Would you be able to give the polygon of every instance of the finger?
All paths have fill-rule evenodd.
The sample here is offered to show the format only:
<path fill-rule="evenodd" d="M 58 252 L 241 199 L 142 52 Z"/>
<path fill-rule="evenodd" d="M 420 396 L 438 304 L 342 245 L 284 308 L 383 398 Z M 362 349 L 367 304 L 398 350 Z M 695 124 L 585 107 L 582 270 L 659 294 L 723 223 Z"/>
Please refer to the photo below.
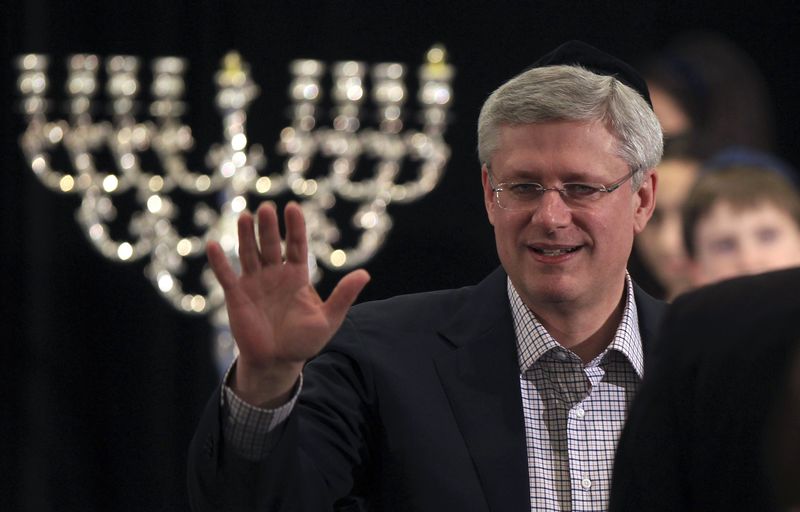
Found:
<path fill-rule="evenodd" d="M 259 270 L 260 266 L 260 260 L 258 248 L 255 239 L 254 225 L 252 215 L 248 212 L 243 212 L 240 216 L 237 223 L 239 244 L 239 258 L 242 271 L 243 274 L 252 274 Z"/>
<path fill-rule="evenodd" d="M 284 215 L 286 226 L 286 259 L 287 263 L 300 263 L 308 265 L 308 250 L 305 223 L 301 207 L 294 201 L 288 203 L 285 209 Z"/>
<path fill-rule="evenodd" d="M 264 203 L 259 207 L 257 212 L 258 218 L 258 229 L 260 249 L 260 260 L 263 265 L 271 265 L 282 263 L 281 248 L 281 241 L 278 223 L 277 214 L 274 205 L 268 203 Z"/>
<path fill-rule="evenodd" d="M 237 275 L 233 270 L 223 250 L 218 242 L 210 241 L 207 245 L 207 254 L 209 263 L 212 270 L 217 279 L 225 291 L 230 290 L 237 282 Z"/>
<path fill-rule="evenodd" d="M 347 312 L 363 289 L 371 278 L 365 270 L 359 269 L 348 274 L 342 278 L 322 307 L 331 325 L 338 327 L 344 319 Z"/>
<path fill-rule="evenodd" d="M 207 255 L 211 268 L 222 287 L 225 295 L 225 301 L 228 308 L 247 302 L 249 300 L 238 285 L 238 277 L 231 265 L 226 255 L 218 242 L 210 241 L 207 245 Z"/>

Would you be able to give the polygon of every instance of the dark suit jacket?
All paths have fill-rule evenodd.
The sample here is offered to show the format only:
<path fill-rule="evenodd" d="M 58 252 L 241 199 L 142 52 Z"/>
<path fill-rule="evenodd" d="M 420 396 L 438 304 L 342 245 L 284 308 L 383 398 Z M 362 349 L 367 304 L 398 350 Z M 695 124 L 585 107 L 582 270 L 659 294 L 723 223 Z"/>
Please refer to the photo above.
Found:
<path fill-rule="evenodd" d="M 611 493 L 611 511 L 765 511 L 774 508 L 765 465 L 765 429 L 776 393 L 785 378 L 787 364 L 800 336 L 800 268 L 728 281 L 678 298 L 667 314 L 658 344 L 657 365 L 647 365 L 642 386 L 634 401 L 618 447 Z"/>
<path fill-rule="evenodd" d="M 495 511 L 530 510 L 526 448 L 514 330 L 506 289 L 506 275 L 500 268 L 475 287 L 398 297 L 356 306 L 327 348 L 306 366 L 302 394 L 273 451 L 265 461 L 246 462 L 224 445 L 220 425 L 219 391 L 212 397 L 190 448 L 189 489 L 194 510 L 360 510 L 440 511 L 444 510 Z M 637 288 L 635 293 L 646 355 L 664 305 Z"/>

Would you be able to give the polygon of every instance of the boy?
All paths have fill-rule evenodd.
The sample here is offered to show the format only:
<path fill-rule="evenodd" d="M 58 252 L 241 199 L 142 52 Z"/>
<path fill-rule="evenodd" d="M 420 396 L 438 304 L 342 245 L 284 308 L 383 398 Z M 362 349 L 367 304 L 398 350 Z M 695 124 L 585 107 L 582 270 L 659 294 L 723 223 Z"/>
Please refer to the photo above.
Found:
<path fill-rule="evenodd" d="M 751 165 L 731 165 L 703 173 L 693 188 L 684 206 L 683 217 L 683 234 L 688 254 L 691 260 L 694 284 L 699 286 L 742 275 L 761 273 L 800 265 L 800 195 L 791 181 L 774 169 Z"/>

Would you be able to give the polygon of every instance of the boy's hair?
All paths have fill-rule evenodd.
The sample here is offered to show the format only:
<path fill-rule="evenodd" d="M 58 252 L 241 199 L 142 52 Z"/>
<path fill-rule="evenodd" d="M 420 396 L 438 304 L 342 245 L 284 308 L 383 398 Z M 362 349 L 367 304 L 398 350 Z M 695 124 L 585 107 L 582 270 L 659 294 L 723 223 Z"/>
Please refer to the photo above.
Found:
<path fill-rule="evenodd" d="M 794 184 L 782 174 L 771 169 L 742 165 L 735 165 L 725 168 L 718 168 L 701 174 L 683 205 L 682 218 L 683 238 L 688 255 L 693 258 L 697 255 L 694 236 L 697 225 L 703 217 L 707 216 L 715 205 L 721 202 L 727 202 L 734 210 L 739 211 L 756 208 L 764 204 L 772 205 L 789 214 L 800 229 L 800 194 Z"/>

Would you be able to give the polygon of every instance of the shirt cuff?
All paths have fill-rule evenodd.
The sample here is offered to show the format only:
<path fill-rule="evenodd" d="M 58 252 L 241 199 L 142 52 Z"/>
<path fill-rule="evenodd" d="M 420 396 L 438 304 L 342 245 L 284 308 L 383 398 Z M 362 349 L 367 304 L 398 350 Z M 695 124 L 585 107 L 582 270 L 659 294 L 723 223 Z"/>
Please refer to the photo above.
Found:
<path fill-rule="evenodd" d="M 226 441 L 238 454 L 249 460 L 258 460 L 266 457 L 274 445 L 276 436 L 270 434 L 278 428 L 289 416 L 293 409 L 302 388 L 303 377 L 301 373 L 291 398 L 286 404 L 274 409 L 261 408 L 249 404 L 237 396 L 229 384 L 230 375 L 236 363 L 235 360 L 226 373 L 223 382 L 223 391 L 221 395 L 221 403 L 223 414 L 223 434 Z"/>

